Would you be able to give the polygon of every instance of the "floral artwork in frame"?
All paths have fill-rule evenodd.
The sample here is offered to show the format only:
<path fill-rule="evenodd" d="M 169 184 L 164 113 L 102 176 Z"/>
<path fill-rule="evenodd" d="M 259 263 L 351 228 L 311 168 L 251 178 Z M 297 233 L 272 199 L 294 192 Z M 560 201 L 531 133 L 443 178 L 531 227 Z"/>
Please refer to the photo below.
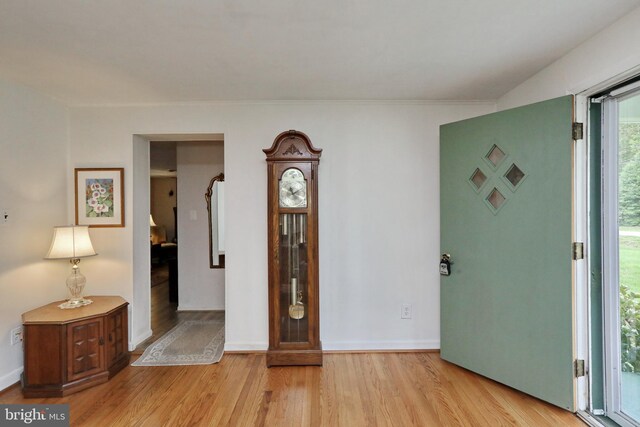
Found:
<path fill-rule="evenodd" d="M 91 227 L 124 227 L 124 168 L 75 168 L 75 209 L 76 225 L 87 225 Z"/>

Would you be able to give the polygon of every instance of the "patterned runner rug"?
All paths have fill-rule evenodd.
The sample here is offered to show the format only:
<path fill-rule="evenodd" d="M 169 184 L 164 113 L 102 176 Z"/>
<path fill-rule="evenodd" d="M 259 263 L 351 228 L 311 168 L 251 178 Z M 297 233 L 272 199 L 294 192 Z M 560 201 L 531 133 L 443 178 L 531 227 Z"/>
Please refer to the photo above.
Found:
<path fill-rule="evenodd" d="M 211 364 L 219 362 L 222 356 L 224 348 L 224 321 L 218 320 L 188 320 L 182 322 L 168 332 L 147 348 L 141 356 L 131 366 L 169 366 L 192 365 Z"/>

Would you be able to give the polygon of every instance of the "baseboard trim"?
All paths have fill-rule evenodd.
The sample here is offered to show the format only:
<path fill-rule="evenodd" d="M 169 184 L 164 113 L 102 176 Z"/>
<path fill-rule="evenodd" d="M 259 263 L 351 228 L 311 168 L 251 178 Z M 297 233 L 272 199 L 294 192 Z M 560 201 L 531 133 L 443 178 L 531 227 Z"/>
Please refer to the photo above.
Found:
<path fill-rule="evenodd" d="M 362 354 L 383 353 L 432 353 L 436 354 L 440 353 L 440 349 L 388 349 L 366 350 L 326 350 L 322 349 L 324 354 L 357 354 L 364 353 Z"/>
<path fill-rule="evenodd" d="M 356 341 L 333 342 L 322 340 L 322 347 L 325 352 L 338 351 L 356 352 L 359 351 L 389 351 L 393 352 L 404 351 L 421 351 L 430 350 L 439 351 L 441 342 L 437 341 Z"/>
<path fill-rule="evenodd" d="M 154 334 L 150 328 L 149 330 L 129 341 L 128 345 L 129 349 L 129 351 L 133 351 L 139 344 L 143 342 L 149 338 Z"/>
<path fill-rule="evenodd" d="M 328 353 L 336 353 L 343 352 L 347 353 L 370 352 L 439 352 L 440 348 L 440 341 L 389 341 L 367 342 L 332 342 L 322 341 L 323 352 Z M 225 352 L 232 353 L 254 353 L 265 352 L 268 347 L 268 343 L 256 342 L 227 342 L 225 345 Z"/>
<path fill-rule="evenodd" d="M 182 312 L 187 312 L 210 311 L 223 312 L 226 310 L 223 308 L 200 307 L 194 306 L 195 307 L 186 306 L 188 307 L 182 306 L 178 306 L 175 311 Z"/>
<path fill-rule="evenodd" d="M 225 346 L 224 351 L 230 353 L 265 353 L 268 347 L 268 343 L 256 342 L 237 342 L 233 343 L 225 342 Z"/>
<path fill-rule="evenodd" d="M 22 366 L 18 368 L 1 377 L 0 378 L 0 392 L 12 386 L 20 381 L 23 370 Z"/>
<path fill-rule="evenodd" d="M 343 354 L 366 354 L 389 353 L 420 353 L 439 354 L 441 350 L 437 349 L 412 349 L 408 350 L 329 350 L 327 351 L 323 350 L 323 354 L 334 354 L 338 355 Z M 265 354 L 268 352 L 265 350 L 226 350 L 225 348 L 224 354 L 254 354 L 258 355 Z"/>

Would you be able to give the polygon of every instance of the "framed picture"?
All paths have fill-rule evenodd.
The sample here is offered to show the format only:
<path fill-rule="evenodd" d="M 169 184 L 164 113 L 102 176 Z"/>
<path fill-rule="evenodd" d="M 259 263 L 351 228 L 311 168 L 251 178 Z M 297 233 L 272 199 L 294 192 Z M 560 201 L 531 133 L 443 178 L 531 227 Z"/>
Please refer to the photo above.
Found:
<path fill-rule="evenodd" d="M 75 168 L 75 219 L 76 225 L 87 225 L 91 227 L 124 227 L 124 168 Z"/>

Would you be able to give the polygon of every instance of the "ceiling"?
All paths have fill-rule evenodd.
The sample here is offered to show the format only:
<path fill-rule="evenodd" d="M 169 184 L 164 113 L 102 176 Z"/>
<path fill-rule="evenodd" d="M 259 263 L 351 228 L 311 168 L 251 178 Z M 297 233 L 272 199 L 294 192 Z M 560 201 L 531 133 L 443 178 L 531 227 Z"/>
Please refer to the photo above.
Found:
<path fill-rule="evenodd" d="M 446 0 L 268 0 L 101 0 L 0 0 L 0 78 L 25 85 L 72 105 L 190 102 L 234 100 L 494 100 L 630 11 L 640 6 L 640 0 L 484 0 L 480 1 Z"/>

